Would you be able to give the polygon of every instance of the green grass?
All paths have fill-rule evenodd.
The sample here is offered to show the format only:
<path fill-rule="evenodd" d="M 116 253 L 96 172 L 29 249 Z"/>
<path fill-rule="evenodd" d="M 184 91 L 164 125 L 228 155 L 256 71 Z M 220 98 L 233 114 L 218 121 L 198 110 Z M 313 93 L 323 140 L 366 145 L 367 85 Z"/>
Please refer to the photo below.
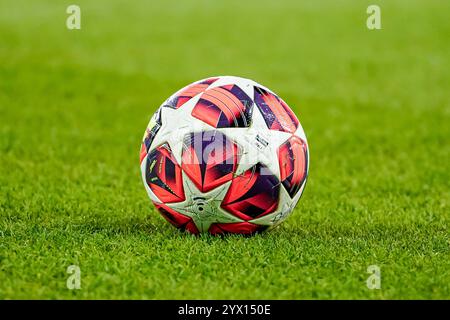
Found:
<path fill-rule="evenodd" d="M 408 299 L 417 298 L 434 299 L 450 297 L 450 240 L 449 233 L 450 147 L 449 2 L 439 1 L 376 1 L 382 9 L 382 30 L 370 31 L 365 27 L 366 7 L 374 1 L 316 1 L 300 5 L 300 1 L 180 1 L 124 2 L 77 0 L 82 10 L 82 30 L 70 31 L 65 28 L 66 7 L 73 2 L 8 0 L 0 2 L 0 299 L 40 298 L 191 299 L 201 298 L 274 299 Z M 152 113 L 172 92 L 193 81 L 212 75 L 236 75 L 254 79 L 278 93 L 293 107 L 305 129 L 310 146 L 311 164 L 307 188 L 293 215 L 276 230 L 253 237 L 195 237 L 180 232 L 163 220 L 150 204 L 140 178 L 138 155 L 142 134 Z M 73 263 L 81 267 L 81 290 L 66 289 L 67 267 Z M 368 265 L 381 267 L 381 290 L 369 290 L 366 286 Z"/>

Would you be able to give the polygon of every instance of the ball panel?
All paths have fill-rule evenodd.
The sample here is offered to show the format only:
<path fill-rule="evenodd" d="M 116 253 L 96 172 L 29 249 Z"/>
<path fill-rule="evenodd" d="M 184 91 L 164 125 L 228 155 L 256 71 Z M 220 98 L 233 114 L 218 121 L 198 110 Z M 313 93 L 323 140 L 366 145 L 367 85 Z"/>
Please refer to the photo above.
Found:
<path fill-rule="evenodd" d="M 255 86 L 254 96 L 255 102 L 262 114 L 269 129 L 293 133 L 295 132 L 298 126 L 299 122 L 295 115 L 286 103 L 277 96 L 269 92 L 262 88 Z"/>
<path fill-rule="evenodd" d="M 280 183 L 276 177 L 268 172 L 267 168 L 258 163 L 250 169 L 246 171 L 241 175 L 234 177 L 226 195 L 222 202 L 221 207 L 225 210 L 244 220 L 249 220 L 266 215 L 276 210 L 278 204 Z"/>
<path fill-rule="evenodd" d="M 143 160 L 147 154 L 147 149 L 144 143 L 141 144 L 140 157 L 140 162 L 141 164 Z"/>
<path fill-rule="evenodd" d="M 255 233 L 264 231 L 268 226 L 258 225 L 247 222 L 238 222 L 240 223 L 212 224 L 208 231 L 214 235 L 220 235 L 229 233 L 250 235 Z"/>
<path fill-rule="evenodd" d="M 238 159 L 238 146 L 224 135 L 216 131 L 205 131 L 186 135 L 184 140 L 182 156 L 182 169 L 201 192 L 207 192 L 231 180 L 237 167 Z"/>
<path fill-rule="evenodd" d="M 307 160 L 308 158 L 306 145 L 299 137 L 293 136 L 281 146 L 278 151 L 278 156 L 280 168 L 280 174 L 281 182 L 288 192 L 291 198 L 294 197 L 299 190 L 306 178 L 307 170 Z"/>
<path fill-rule="evenodd" d="M 205 91 L 211 84 L 215 82 L 219 78 L 208 78 L 203 80 L 189 85 L 179 91 L 166 100 L 164 104 L 165 107 L 169 107 L 175 109 L 179 108 L 193 97 L 200 93 Z"/>
<path fill-rule="evenodd" d="M 143 143 L 145 146 L 147 154 L 153 141 L 156 135 L 159 131 L 162 125 L 161 118 L 161 108 L 158 108 L 158 109 L 153 116 L 150 121 L 146 129 L 143 140 Z"/>
<path fill-rule="evenodd" d="M 218 77 L 212 77 L 208 78 L 198 81 L 198 83 L 202 84 L 206 84 L 210 86 L 212 84 L 220 78 Z"/>
<path fill-rule="evenodd" d="M 167 203 L 184 201 L 185 199 L 182 181 L 181 167 L 177 163 L 168 145 L 167 144 L 163 144 L 150 152 L 147 157 L 146 170 L 146 182 L 150 188 L 159 200 Z"/>
<path fill-rule="evenodd" d="M 207 90 L 202 94 L 200 99 L 197 103 L 192 112 L 192 116 L 207 123 L 212 126 L 218 128 L 241 127 L 248 127 L 251 122 L 251 114 L 253 102 L 243 90 L 236 85 L 227 85 L 219 87 L 215 87 Z"/>

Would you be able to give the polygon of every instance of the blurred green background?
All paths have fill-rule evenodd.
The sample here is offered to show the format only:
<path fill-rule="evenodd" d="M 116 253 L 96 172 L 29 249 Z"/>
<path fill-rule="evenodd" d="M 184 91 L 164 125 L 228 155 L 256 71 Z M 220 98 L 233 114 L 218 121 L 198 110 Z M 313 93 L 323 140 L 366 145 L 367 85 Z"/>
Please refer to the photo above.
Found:
<path fill-rule="evenodd" d="M 448 298 L 450 294 L 450 239 L 449 235 L 450 77 L 450 2 L 446 1 L 252 1 L 45 1 L 1 0 L 0 5 L 0 298 L 195 299 L 199 298 L 270 299 L 375 299 Z M 251 238 L 192 236 L 180 232 L 165 222 L 151 206 L 141 181 L 138 157 L 141 139 L 150 116 L 169 95 L 190 82 L 213 75 L 233 75 L 251 78 L 274 90 L 295 110 L 306 132 L 311 152 L 310 174 L 306 190 L 293 215 L 277 229 Z M 372 3 L 381 6 L 382 31 L 366 29 L 366 7 Z M 81 30 L 66 29 L 66 7 L 72 3 L 81 6 Z M 81 268 L 81 290 L 66 289 L 67 267 L 74 264 Z M 381 290 L 369 290 L 366 285 L 368 265 L 378 265 L 381 270 Z"/>

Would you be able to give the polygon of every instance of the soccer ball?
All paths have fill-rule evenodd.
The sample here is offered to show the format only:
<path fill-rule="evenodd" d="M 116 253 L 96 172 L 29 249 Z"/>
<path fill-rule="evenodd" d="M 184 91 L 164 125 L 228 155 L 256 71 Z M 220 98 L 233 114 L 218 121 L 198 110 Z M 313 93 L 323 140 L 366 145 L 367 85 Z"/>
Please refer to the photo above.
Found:
<path fill-rule="evenodd" d="M 141 172 L 144 185 L 151 200 L 164 218 L 176 227 L 195 234 L 206 232 L 213 234 L 235 233 L 252 234 L 274 227 L 287 218 L 299 200 L 305 186 L 309 164 L 308 146 L 305 134 L 295 114 L 285 102 L 269 89 L 251 80 L 232 76 L 219 76 L 198 81 L 183 88 L 174 94 L 161 105 L 151 119 L 144 135 L 140 155 Z"/>

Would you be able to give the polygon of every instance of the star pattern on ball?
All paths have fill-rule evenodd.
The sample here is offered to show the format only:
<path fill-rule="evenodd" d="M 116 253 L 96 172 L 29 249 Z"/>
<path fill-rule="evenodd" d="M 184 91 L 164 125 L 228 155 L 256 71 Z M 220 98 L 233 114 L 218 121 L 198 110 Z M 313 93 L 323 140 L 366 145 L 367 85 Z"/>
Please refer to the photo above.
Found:
<path fill-rule="evenodd" d="M 164 143 L 168 143 L 177 162 L 181 165 L 181 157 L 183 146 L 183 139 L 188 133 L 200 132 L 210 130 L 214 130 L 215 128 L 202 121 L 195 118 L 191 115 L 193 109 L 200 98 L 201 94 L 198 94 L 187 102 L 179 109 L 173 109 L 169 107 L 161 106 L 161 120 L 162 124 L 158 134 L 155 137 L 151 145 L 151 149 Z"/>
<path fill-rule="evenodd" d="M 254 109 L 252 122 L 249 128 L 222 128 L 216 129 L 240 145 L 241 149 L 239 165 L 236 173 L 237 175 L 241 174 L 252 167 L 256 163 L 260 163 L 267 167 L 270 172 L 278 178 L 280 178 L 280 172 L 277 154 L 277 149 L 293 135 L 285 132 L 269 130 L 260 112 Z"/>
<path fill-rule="evenodd" d="M 222 209 L 221 204 L 227 192 L 230 182 L 229 182 L 218 187 L 207 193 L 202 193 L 194 184 L 184 172 L 183 175 L 183 186 L 185 194 L 185 201 L 176 203 L 168 203 L 167 206 L 191 218 L 200 232 L 207 232 L 212 223 L 224 223 L 243 222 L 243 220 L 236 217 Z"/>

